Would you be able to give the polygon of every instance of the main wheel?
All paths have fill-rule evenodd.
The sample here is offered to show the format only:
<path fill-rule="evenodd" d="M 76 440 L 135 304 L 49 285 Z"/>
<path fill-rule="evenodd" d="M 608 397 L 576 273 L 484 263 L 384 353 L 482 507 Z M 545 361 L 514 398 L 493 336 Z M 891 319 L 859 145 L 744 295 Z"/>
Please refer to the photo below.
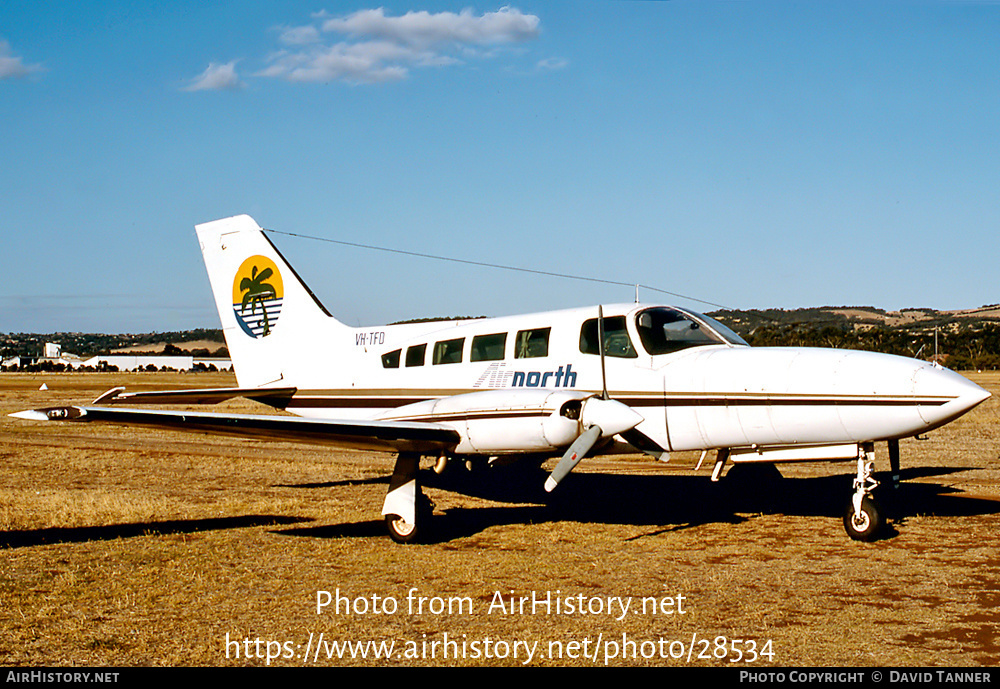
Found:
<path fill-rule="evenodd" d="M 385 523 L 390 537 L 394 542 L 405 544 L 415 542 L 420 534 L 416 524 L 411 524 L 405 521 L 399 515 L 391 514 L 385 515 Z"/>
<path fill-rule="evenodd" d="M 882 530 L 884 523 L 883 515 L 875 502 L 868 497 L 863 497 L 860 514 L 856 517 L 852 501 L 848 506 L 843 519 L 845 529 L 850 537 L 854 540 L 869 542 L 875 540 Z"/>
<path fill-rule="evenodd" d="M 417 509 L 414 517 L 415 523 L 408 522 L 402 517 L 396 514 L 385 514 L 385 522 L 390 538 L 394 541 L 402 544 L 413 543 L 426 538 L 430 530 L 430 525 L 433 513 L 434 503 L 418 488 L 417 499 Z"/>

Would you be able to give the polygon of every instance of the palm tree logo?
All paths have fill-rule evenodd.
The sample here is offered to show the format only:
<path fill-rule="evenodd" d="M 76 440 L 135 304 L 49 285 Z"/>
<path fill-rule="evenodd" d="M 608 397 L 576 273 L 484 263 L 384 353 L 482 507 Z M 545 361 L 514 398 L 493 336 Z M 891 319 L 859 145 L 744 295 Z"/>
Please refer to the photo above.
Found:
<path fill-rule="evenodd" d="M 242 299 L 241 310 L 245 313 L 247 305 L 250 304 L 252 314 L 256 312 L 256 306 L 259 304 L 263 313 L 263 330 L 262 337 L 270 334 L 270 326 L 265 301 L 275 298 L 276 294 L 274 287 L 264 281 L 270 278 L 273 273 L 272 268 L 265 268 L 259 272 L 257 267 L 253 265 L 251 276 L 243 278 L 240 283 L 240 292 L 246 292 Z"/>
<path fill-rule="evenodd" d="M 234 312 L 241 327 L 247 334 L 255 338 L 265 337 L 270 334 L 280 315 L 283 294 L 281 278 L 277 268 L 271 260 L 262 256 L 253 256 L 244 261 L 237 272 L 234 280 L 233 299 Z"/>

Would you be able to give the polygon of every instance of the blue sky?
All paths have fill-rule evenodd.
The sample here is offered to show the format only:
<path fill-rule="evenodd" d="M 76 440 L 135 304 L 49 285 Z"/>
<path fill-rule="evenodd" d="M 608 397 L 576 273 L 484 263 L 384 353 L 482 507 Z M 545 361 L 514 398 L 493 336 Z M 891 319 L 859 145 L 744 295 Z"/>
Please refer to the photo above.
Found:
<path fill-rule="evenodd" d="M 983 2 L 526 2 L 510 4 L 316 2 L 37 3 L 6 0 L 0 6 L 0 267 L 0 332 L 76 330 L 130 332 L 218 326 L 193 228 L 198 223 L 245 212 L 275 230 L 658 287 L 735 308 L 863 305 L 951 309 L 999 302 L 996 239 L 1000 225 L 1000 5 Z M 352 325 L 440 315 L 497 315 L 634 299 L 633 289 L 409 258 L 278 235 L 274 240 L 332 313 Z M 714 308 L 645 291 L 642 300 Z"/>

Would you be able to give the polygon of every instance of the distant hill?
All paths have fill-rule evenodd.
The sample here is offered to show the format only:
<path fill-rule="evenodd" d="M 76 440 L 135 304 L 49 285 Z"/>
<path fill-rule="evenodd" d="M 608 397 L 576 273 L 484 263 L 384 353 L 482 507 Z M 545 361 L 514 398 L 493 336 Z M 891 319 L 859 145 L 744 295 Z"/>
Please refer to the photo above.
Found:
<path fill-rule="evenodd" d="M 939 362 L 952 368 L 967 369 L 1000 368 L 1000 305 L 994 304 L 973 309 L 942 311 L 926 308 L 910 308 L 897 311 L 889 311 L 867 306 L 831 306 L 788 310 L 780 309 L 754 310 L 721 310 L 709 314 L 733 328 L 753 346 L 814 346 L 870 350 L 932 360 L 936 351 Z"/>
<path fill-rule="evenodd" d="M 754 310 L 721 310 L 708 314 L 736 328 L 741 334 L 748 333 L 761 326 L 786 325 L 806 325 L 812 327 L 832 326 L 859 329 L 874 326 L 897 328 L 921 332 L 935 327 L 957 329 L 965 327 L 980 327 L 985 324 L 1000 323 L 1000 304 L 983 306 L 976 309 L 941 311 L 928 308 L 909 308 L 898 311 L 888 311 L 868 306 L 828 306 L 788 310 L 780 309 Z"/>

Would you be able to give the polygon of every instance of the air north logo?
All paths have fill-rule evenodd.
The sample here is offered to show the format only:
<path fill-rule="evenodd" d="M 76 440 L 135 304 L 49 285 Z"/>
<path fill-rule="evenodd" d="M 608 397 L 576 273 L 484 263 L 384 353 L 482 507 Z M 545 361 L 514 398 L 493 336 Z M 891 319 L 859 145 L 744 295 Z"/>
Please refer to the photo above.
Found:
<path fill-rule="evenodd" d="M 244 261 L 236 273 L 233 285 L 233 306 L 237 322 L 246 334 L 255 338 L 265 337 L 271 333 L 279 318 L 281 312 L 283 299 L 283 283 L 279 272 L 272 260 L 262 256 L 252 256 Z"/>

